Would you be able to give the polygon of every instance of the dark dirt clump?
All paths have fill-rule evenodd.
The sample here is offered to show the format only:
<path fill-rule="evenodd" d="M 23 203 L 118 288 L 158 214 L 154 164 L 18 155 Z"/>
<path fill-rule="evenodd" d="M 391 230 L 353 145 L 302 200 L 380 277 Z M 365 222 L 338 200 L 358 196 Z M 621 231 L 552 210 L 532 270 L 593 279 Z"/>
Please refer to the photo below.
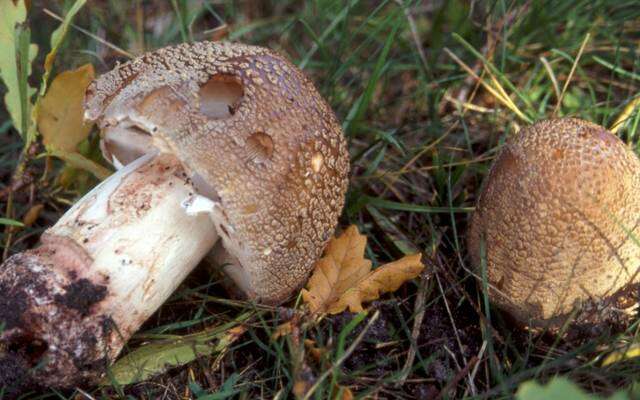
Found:
<path fill-rule="evenodd" d="M 9 294 L 0 298 L 0 327 L 3 324 L 5 330 L 7 330 L 20 326 L 23 313 L 27 310 L 28 306 L 25 296 L 17 295 L 12 295 L 12 292 L 6 284 L 0 284 L 0 293 L 5 293 Z"/>
<path fill-rule="evenodd" d="M 465 308 L 452 310 L 452 316 L 458 329 L 454 331 L 451 320 L 441 300 L 429 307 L 425 320 L 421 326 L 420 333 L 417 343 L 423 358 L 432 360 L 428 364 L 426 374 L 434 377 L 439 384 L 444 385 L 450 381 L 456 374 L 458 370 L 456 363 L 464 366 L 466 361 L 478 353 L 480 346 L 479 330 L 470 321 L 466 321 L 473 311 Z M 456 356 L 456 360 L 446 351 L 445 347 Z"/>
<path fill-rule="evenodd" d="M 97 285 L 84 278 L 76 281 L 64 287 L 67 292 L 63 295 L 58 294 L 54 297 L 55 301 L 67 307 L 68 308 L 77 310 L 83 317 L 89 314 L 91 306 L 105 298 L 107 293 L 107 288 L 102 285 Z"/>
<path fill-rule="evenodd" d="M 478 327 L 469 319 L 472 312 L 465 306 L 452 310 L 452 316 L 456 323 L 457 332 L 454 332 L 451 320 L 441 299 L 429 305 L 416 342 L 418 351 L 417 358 L 423 360 L 427 370 L 417 373 L 433 380 L 439 386 L 444 386 L 455 376 L 458 370 L 456 363 L 463 365 L 479 351 L 481 343 Z M 374 376 L 384 376 L 395 372 L 404 365 L 410 345 L 407 335 L 412 329 L 412 307 L 405 307 L 389 302 L 372 302 L 371 310 L 376 309 L 380 311 L 380 316 L 371 326 L 358 346 L 344 364 L 344 368 L 349 371 L 366 370 Z M 336 336 L 351 320 L 355 314 L 343 313 L 330 319 Z M 417 391 L 421 393 L 434 391 L 435 385 L 407 385 L 406 389 L 410 392 Z M 366 324 L 362 323 L 347 337 L 347 343 L 351 343 L 359 335 Z M 384 346 L 383 343 L 391 343 L 401 338 L 404 345 L 399 355 L 397 346 Z M 452 359 L 452 353 L 457 359 Z M 445 347 L 451 352 L 446 352 Z M 406 330 L 401 327 L 406 326 Z"/>
<path fill-rule="evenodd" d="M 29 373 L 29 366 L 24 358 L 15 354 L 4 354 L 0 353 L 0 392 L 4 395 L 0 398 L 7 400 L 13 399 L 29 390 L 36 388 L 34 382 L 31 381 Z"/>

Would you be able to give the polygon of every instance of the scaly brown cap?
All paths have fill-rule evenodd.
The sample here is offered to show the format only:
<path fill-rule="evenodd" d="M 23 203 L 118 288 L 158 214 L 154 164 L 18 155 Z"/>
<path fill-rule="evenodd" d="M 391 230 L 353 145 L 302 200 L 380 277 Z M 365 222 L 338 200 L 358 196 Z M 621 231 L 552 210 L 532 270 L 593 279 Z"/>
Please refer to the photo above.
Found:
<path fill-rule="evenodd" d="M 303 284 L 335 227 L 344 202 L 349 167 L 348 152 L 336 117 L 308 79 L 294 66 L 280 55 L 265 48 L 229 43 L 198 42 L 160 49 L 119 66 L 96 80 L 87 90 L 86 119 L 97 120 L 103 132 L 117 132 L 105 146 L 107 153 L 122 140 L 123 129 L 130 132 L 132 138 L 150 134 L 153 145 L 162 151 L 173 153 L 193 175 L 196 188 L 216 202 L 214 219 L 226 250 L 238 259 L 249 278 L 249 294 L 262 301 L 276 303 L 285 299 Z M 137 148 L 144 147 L 145 141 L 137 140 Z"/>
<path fill-rule="evenodd" d="M 481 264 L 481 242 L 485 243 L 487 269 L 491 300 L 526 324 L 550 326 L 560 324 L 575 305 L 591 302 L 602 303 L 622 301 L 626 288 L 639 281 L 640 245 L 633 237 L 640 239 L 640 161 L 622 141 L 602 127 L 582 120 L 567 118 L 536 123 L 508 140 L 491 169 L 472 219 L 468 240 L 472 261 L 479 269 Z"/>

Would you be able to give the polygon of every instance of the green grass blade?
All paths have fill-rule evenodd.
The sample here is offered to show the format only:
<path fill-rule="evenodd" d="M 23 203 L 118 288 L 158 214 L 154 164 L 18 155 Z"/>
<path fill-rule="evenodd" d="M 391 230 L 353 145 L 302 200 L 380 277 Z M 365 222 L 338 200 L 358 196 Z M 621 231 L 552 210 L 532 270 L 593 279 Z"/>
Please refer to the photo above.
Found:
<path fill-rule="evenodd" d="M 434 207 L 415 204 L 397 202 L 373 197 L 365 196 L 367 203 L 376 207 L 386 209 L 400 211 L 406 211 L 420 213 L 455 213 L 468 213 L 473 211 L 474 207 Z"/>
<path fill-rule="evenodd" d="M 25 225 L 21 222 L 6 218 L 0 218 L 0 225 L 6 225 L 11 226 L 22 227 Z"/>
<path fill-rule="evenodd" d="M 348 137 L 351 133 L 350 130 L 351 126 L 358 122 L 362 117 L 367 109 L 372 98 L 375 88 L 382 76 L 390 50 L 394 41 L 402 20 L 396 16 L 391 31 L 387 37 L 383 48 L 377 60 L 365 90 L 363 94 L 357 100 L 347 116 L 343 125 L 343 130 Z"/>

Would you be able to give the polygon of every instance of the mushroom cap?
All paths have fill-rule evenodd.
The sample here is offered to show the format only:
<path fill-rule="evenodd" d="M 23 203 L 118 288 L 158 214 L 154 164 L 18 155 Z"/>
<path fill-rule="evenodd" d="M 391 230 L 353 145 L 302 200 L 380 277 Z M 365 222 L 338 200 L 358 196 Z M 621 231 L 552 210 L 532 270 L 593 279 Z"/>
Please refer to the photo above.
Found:
<path fill-rule="evenodd" d="M 640 243 L 634 237 L 640 239 L 640 162 L 634 153 L 618 138 L 602 127 L 582 120 L 566 118 L 539 122 L 508 139 L 494 163 L 486 180 L 473 217 L 468 235 L 469 252 L 474 266 L 481 268 L 481 247 L 484 243 L 490 300 L 526 325 L 553 327 L 563 323 L 576 305 L 584 310 L 587 304 L 610 305 L 624 301 L 625 291 L 639 281 Z M 588 321 L 598 323 L 601 315 L 592 316 Z"/>
<path fill-rule="evenodd" d="M 348 181 L 349 159 L 346 143 L 335 115 L 303 73 L 280 55 L 269 49 L 233 43 L 199 42 L 168 47 L 146 54 L 119 66 L 95 80 L 88 89 L 85 101 L 85 118 L 97 121 L 104 133 L 113 127 L 133 125 L 151 134 L 153 145 L 162 151 L 173 153 L 193 175 L 196 188 L 214 201 L 214 219 L 225 248 L 237 259 L 249 277 L 252 297 L 267 303 L 280 303 L 303 284 L 333 232 L 342 209 Z"/>

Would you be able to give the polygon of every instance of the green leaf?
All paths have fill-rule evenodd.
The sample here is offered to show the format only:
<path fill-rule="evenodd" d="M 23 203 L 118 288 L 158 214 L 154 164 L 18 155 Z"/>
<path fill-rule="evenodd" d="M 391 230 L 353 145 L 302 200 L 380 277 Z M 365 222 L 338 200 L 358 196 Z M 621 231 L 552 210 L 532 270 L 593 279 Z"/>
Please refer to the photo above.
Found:
<path fill-rule="evenodd" d="M 197 396 L 197 400 L 222 400 L 226 399 L 231 398 L 239 392 L 239 389 L 235 389 L 234 387 L 237 383 L 241 375 L 237 373 L 233 373 L 216 392 L 209 394 L 204 393 L 204 391 L 195 384 L 191 384 L 189 385 L 193 393 Z"/>
<path fill-rule="evenodd" d="M 238 338 L 244 333 L 245 329 L 240 323 L 248 318 L 248 314 L 243 314 L 234 321 L 202 332 L 173 339 L 154 342 L 144 345 L 121 358 L 109 369 L 107 377 L 101 384 L 106 385 L 126 385 L 139 382 L 166 371 L 171 368 L 177 367 L 188 363 L 199 357 L 222 353 Z"/>
<path fill-rule="evenodd" d="M 8 225 L 13 226 L 22 227 L 24 226 L 23 223 L 11 219 L 3 218 L 0 217 L 0 225 Z"/>
<path fill-rule="evenodd" d="M 19 129 L 20 132 L 27 132 L 29 120 L 25 117 L 29 114 L 31 107 L 30 98 L 34 91 L 28 86 L 28 79 L 30 72 L 29 47 L 30 43 L 30 29 L 26 23 L 16 24 L 15 33 L 17 40 L 15 50 L 17 65 L 18 86 L 19 94 L 19 106 L 21 118 Z"/>
<path fill-rule="evenodd" d="M 52 34 L 50 38 L 51 48 L 45 59 L 44 68 L 45 66 L 45 71 L 43 78 L 44 90 L 41 86 L 41 92 L 46 91 L 46 84 L 58 51 L 68 31 L 70 24 L 77 13 L 85 4 L 87 0 L 76 0 L 65 16 L 61 24 Z"/>
<path fill-rule="evenodd" d="M 24 0 L 18 0 L 15 4 L 11 1 L 0 1 L 0 77 L 7 88 L 7 92 L 5 96 L 5 103 L 15 127 L 24 138 L 29 125 L 28 118 L 31 106 L 31 98 L 36 90 L 28 85 L 27 79 L 31 72 L 31 63 L 37 54 L 38 48 L 35 44 L 30 44 L 30 33 L 28 27 L 24 24 L 27 13 Z"/>
<path fill-rule="evenodd" d="M 596 400 L 602 398 L 585 392 L 575 384 L 563 377 L 555 377 L 545 385 L 541 385 L 534 381 L 529 381 L 521 384 L 516 394 L 516 400 L 537 400 L 560 399 L 585 400 Z M 618 392 L 607 399 L 612 400 L 628 400 L 628 396 L 623 392 Z"/>

